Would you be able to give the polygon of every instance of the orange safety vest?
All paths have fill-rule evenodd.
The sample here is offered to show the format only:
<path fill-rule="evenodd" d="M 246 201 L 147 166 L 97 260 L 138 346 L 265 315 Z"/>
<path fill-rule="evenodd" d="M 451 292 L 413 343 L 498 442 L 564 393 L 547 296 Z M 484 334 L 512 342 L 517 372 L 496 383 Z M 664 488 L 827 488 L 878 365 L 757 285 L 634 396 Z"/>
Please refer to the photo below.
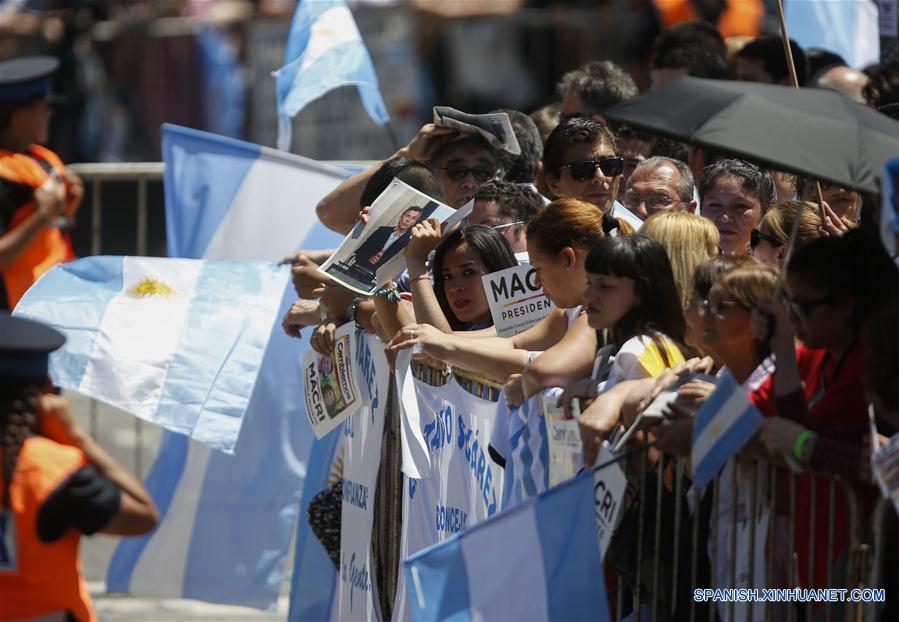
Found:
<path fill-rule="evenodd" d="M 6 304 L 11 310 L 25 292 L 39 277 L 57 264 L 75 259 L 68 237 L 59 228 L 47 226 L 42 229 L 24 252 L 7 268 L 0 273 L 6 293 Z M 5 231 L 12 230 L 36 211 L 36 205 L 30 198 L 33 192 L 50 178 L 50 169 L 54 169 L 60 175 L 64 175 L 64 165 L 57 155 L 44 147 L 32 144 L 26 153 L 14 152 L 0 149 L 0 180 L 27 193 L 28 201 L 16 207 Z"/>
<path fill-rule="evenodd" d="M 11 510 L 0 508 L 0 588 L 0 620 L 25 620 L 68 611 L 78 622 L 92 622 L 96 619 L 87 585 L 82 576 L 78 550 L 81 533 L 70 527 L 60 539 L 51 543 L 43 543 L 37 535 L 37 517 L 42 503 L 72 474 L 88 462 L 81 450 L 38 436 L 27 438 L 21 449 L 10 487 Z M 0 477 L 0 499 L 5 490 Z"/>
<path fill-rule="evenodd" d="M 765 9 L 763 0 L 727 0 L 726 8 L 715 25 L 722 37 L 741 36 L 757 37 L 760 33 L 761 24 L 764 17 Z M 696 21 L 701 19 L 696 10 L 691 0 L 652 0 L 659 14 L 663 28 L 667 28 L 675 24 L 686 21 Z"/>

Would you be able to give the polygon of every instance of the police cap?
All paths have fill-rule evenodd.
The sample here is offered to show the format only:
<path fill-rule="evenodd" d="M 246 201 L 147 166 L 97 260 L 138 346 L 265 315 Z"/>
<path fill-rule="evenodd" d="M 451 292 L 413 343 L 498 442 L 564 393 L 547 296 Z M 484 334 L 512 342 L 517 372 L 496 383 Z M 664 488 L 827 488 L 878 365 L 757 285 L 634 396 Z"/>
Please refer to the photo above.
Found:
<path fill-rule="evenodd" d="M 22 101 L 43 95 L 49 95 L 52 84 L 52 78 L 59 65 L 58 59 L 48 56 L 29 56 L 0 62 L 0 101 Z"/>
<path fill-rule="evenodd" d="M 50 353 L 63 345 L 65 338 L 61 333 L 41 323 L 19 317 L 13 317 L 7 312 L 0 312 L 0 376 L 10 376 L 28 378 L 46 376 L 48 369 L 48 358 Z"/>

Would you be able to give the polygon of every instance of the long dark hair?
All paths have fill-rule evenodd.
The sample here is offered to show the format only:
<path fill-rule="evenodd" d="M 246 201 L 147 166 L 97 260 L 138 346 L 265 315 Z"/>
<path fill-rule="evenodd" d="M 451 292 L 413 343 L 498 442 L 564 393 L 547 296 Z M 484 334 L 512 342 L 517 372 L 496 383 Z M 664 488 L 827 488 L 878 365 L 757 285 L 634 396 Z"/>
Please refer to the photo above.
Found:
<path fill-rule="evenodd" d="M 470 225 L 455 230 L 435 248 L 432 266 L 435 295 L 444 314 L 453 330 L 469 330 L 470 324 L 458 320 L 446 297 L 441 276 L 445 255 L 464 242 L 468 244 L 478 255 L 487 274 L 515 266 L 518 263 L 510 246 L 505 237 L 490 227 L 482 225 Z"/>
<path fill-rule="evenodd" d="M 23 379 L 0 376 L 0 445 L 3 489 L 2 508 L 11 508 L 10 487 L 20 452 L 25 440 L 39 428 L 39 399 L 47 384 L 46 378 Z"/>
<path fill-rule="evenodd" d="M 688 351 L 684 344 L 686 325 L 681 304 L 669 259 L 665 250 L 659 242 L 645 235 L 634 234 L 608 238 L 594 246 L 587 257 L 585 267 L 587 272 L 633 279 L 638 300 L 611 330 L 612 341 L 620 347 L 626 340 L 639 335 L 647 335 L 653 338 L 662 333 L 675 342 L 682 351 Z M 664 356 L 665 348 L 659 347 L 660 353 Z"/>
<path fill-rule="evenodd" d="M 893 302 L 899 300 L 899 269 L 893 262 L 876 235 L 863 228 L 852 230 L 841 236 L 817 238 L 797 247 L 787 267 L 787 273 L 792 277 L 799 278 L 813 287 L 834 296 L 850 296 L 855 302 L 855 331 L 859 335 L 863 324 L 870 317 Z"/>

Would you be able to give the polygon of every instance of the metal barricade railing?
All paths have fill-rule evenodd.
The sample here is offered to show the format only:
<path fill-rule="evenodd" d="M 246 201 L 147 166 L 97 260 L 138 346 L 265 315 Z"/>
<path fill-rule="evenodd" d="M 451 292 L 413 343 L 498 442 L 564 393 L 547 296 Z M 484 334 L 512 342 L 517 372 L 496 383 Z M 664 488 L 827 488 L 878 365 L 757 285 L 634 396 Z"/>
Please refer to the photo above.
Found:
<path fill-rule="evenodd" d="M 825 473 L 794 472 L 784 466 L 747 453 L 732 459 L 732 467 L 720 474 L 703 493 L 685 490 L 687 458 L 644 452 L 625 466 L 632 500 L 606 554 L 606 568 L 616 570 L 617 578 L 609 588 L 613 619 L 665 621 L 670 620 L 848 620 L 875 619 L 878 603 L 849 601 L 851 589 L 882 586 L 882 552 L 868 564 L 868 550 L 884 551 L 884 513 L 893 509 L 883 499 L 867 525 L 864 503 L 873 490 Z M 773 602 L 772 596 L 784 597 L 785 593 L 761 591 L 790 588 L 844 589 L 843 602 Z M 747 602 L 730 601 L 717 603 L 696 598 L 696 590 L 733 588 L 756 589 L 758 594 L 746 592 Z M 806 522 L 798 525 L 799 499 L 806 500 Z M 797 555 L 797 546 L 805 538 L 809 544 L 803 560 Z"/>

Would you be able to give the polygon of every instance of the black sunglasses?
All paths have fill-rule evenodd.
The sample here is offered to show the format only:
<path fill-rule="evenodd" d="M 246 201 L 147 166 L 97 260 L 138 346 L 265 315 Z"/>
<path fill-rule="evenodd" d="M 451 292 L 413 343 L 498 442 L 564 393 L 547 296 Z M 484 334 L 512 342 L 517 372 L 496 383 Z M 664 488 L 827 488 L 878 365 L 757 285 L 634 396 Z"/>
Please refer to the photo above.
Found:
<path fill-rule="evenodd" d="M 462 164 L 452 163 L 445 167 L 438 167 L 438 170 L 443 170 L 452 181 L 462 181 L 470 173 L 478 183 L 484 183 L 493 178 L 497 170 L 487 167 L 478 166 L 470 168 Z"/>
<path fill-rule="evenodd" d="M 784 305 L 788 311 L 795 315 L 800 320 L 805 321 L 813 310 L 819 306 L 833 303 L 836 298 L 832 295 L 831 295 L 812 301 L 801 302 L 785 298 L 783 300 Z"/>
<path fill-rule="evenodd" d="M 752 229 L 750 237 L 750 244 L 751 248 L 755 248 L 762 240 L 764 240 L 776 247 L 783 246 L 783 242 L 772 236 L 763 233 L 757 229 Z"/>
<path fill-rule="evenodd" d="M 584 181 L 593 178 L 598 167 L 606 177 L 614 177 L 622 174 L 624 161 L 623 157 L 617 156 L 599 158 L 598 160 L 583 160 L 570 163 L 562 166 L 562 168 L 569 168 L 572 179 L 576 181 Z"/>

